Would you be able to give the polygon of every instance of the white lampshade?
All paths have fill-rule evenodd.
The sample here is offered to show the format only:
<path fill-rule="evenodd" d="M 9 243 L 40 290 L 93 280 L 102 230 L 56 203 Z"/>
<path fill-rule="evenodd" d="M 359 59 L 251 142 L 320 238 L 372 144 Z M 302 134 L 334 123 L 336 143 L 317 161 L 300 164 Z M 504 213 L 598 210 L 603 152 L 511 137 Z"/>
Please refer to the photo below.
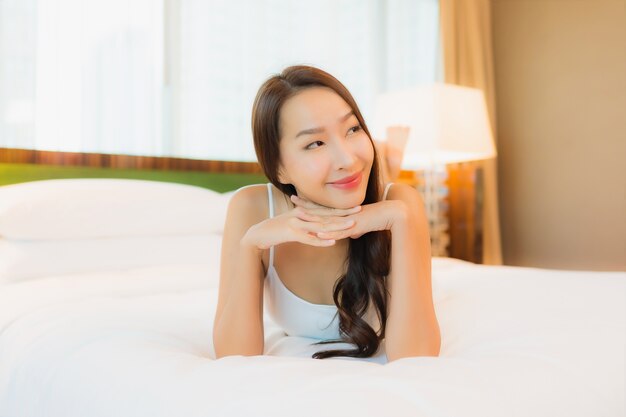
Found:
<path fill-rule="evenodd" d="M 484 95 L 481 90 L 449 84 L 436 83 L 420 85 L 409 89 L 382 94 L 378 97 L 374 119 L 373 131 L 377 137 L 384 138 L 386 126 L 401 125 L 409 126 L 410 130 L 402 164 L 402 169 L 418 169 L 430 167 L 434 164 L 453 163 L 494 157 L 496 153 Z"/>

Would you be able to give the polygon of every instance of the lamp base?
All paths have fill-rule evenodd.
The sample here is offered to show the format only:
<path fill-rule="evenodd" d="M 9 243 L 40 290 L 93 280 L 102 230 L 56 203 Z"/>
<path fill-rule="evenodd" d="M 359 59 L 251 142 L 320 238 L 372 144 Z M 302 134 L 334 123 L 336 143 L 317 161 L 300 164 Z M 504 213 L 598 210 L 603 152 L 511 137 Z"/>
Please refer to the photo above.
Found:
<path fill-rule="evenodd" d="M 483 172 L 479 162 L 468 162 L 448 165 L 448 179 L 447 184 L 449 188 L 449 216 L 450 226 L 449 230 L 451 242 L 449 250 L 452 257 L 469 261 L 475 263 L 482 263 L 483 253 Z"/>
<path fill-rule="evenodd" d="M 445 257 L 449 256 L 448 247 L 450 243 L 450 237 L 448 233 L 449 223 L 447 214 L 448 210 L 448 188 L 446 184 L 447 172 L 445 165 L 433 165 L 430 169 L 426 169 L 422 171 L 415 171 L 415 186 L 422 196 L 429 224 L 432 256 L 441 256 Z"/>

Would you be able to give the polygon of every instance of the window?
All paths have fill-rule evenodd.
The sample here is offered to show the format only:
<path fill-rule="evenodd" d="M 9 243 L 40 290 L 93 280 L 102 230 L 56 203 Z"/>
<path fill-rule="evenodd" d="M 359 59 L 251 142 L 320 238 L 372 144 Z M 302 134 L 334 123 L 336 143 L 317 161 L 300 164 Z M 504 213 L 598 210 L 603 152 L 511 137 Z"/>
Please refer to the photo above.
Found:
<path fill-rule="evenodd" d="M 438 5 L 437 0 L 318 0 L 314 3 L 289 0 L 166 0 L 159 2 L 148 0 L 50 0 L 42 3 L 32 0 L 6 0 L 0 3 L 0 146 L 31 149 L 183 157 L 201 159 L 255 161 L 250 126 L 251 107 L 258 87 L 266 78 L 291 64 L 311 64 L 326 70 L 342 81 L 355 97 L 367 122 L 371 117 L 377 93 L 441 79 L 439 44 Z"/>

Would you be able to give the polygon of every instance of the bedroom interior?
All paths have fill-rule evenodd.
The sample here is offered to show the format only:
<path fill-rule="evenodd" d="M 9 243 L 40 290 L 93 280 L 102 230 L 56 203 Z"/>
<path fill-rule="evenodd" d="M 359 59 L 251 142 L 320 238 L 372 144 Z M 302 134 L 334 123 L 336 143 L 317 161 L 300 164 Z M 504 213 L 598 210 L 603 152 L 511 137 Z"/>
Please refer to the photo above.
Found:
<path fill-rule="evenodd" d="M 264 316 L 265 346 L 264 355 L 216 358 L 211 335 L 218 292 L 221 239 L 229 196 L 243 185 L 268 182 L 256 162 L 135 153 L 87 152 L 19 146 L 2 138 L 2 87 L 0 83 L 0 417 L 72 416 L 312 416 L 326 415 L 461 416 L 614 417 L 626 415 L 626 167 L 626 125 L 626 2 L 619 0 L 439 0 L 437 17 L 441 39 L 440 82 L 482 90 L 497 156 L 447 164 L 439 182 L 449 242 L 445 256 L 432 256 L 433 297 L 442 334 L 441 355 L 387 361 L 383 351 L 361 361 L 353 358 L 311 359 L 311 354 L 321 349 L 308 338 L 287 335 L 276 323 Z M 427 185 L 424 169 L 402 167 L 397 179 L 423 191 Z M 164 0 L 168 25 L 184 17 L 178 0 Z M 373 2 L 389 12 L 409 6 L 410 0 Z M 175 79 L 180 68 L 172 67 L 165 79 Z M 183 32 L 175 32 L 168 42 L 181 40 Z"/>

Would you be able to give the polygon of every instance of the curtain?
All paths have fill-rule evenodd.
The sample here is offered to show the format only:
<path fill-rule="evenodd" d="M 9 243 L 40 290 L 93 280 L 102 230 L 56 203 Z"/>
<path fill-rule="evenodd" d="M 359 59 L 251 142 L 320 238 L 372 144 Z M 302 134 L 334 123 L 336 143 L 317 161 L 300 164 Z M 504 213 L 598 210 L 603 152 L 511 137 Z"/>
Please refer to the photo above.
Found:
<path fill-rule="evenodd" d="M 0 147 L 8 147 L 43 150 L 183 157 L 201 159 L 255 161 L 250 128 L 251 108 L 257 89 L 266 78 L 291 64 L 312 64 L 328 71 L 345 84 L 354 96 L 367 121 L 371 121 L 375 98 L 380 92 L 435 81 L 441 69 L 438 65 L 439 10 L 437 0 L 317 0 L 313 3 L 289 0 L 0 0 Z"/>
<path fill-rule="evenodd" d="M 414 84 L 432 82 L 437 78 L 439 24 L 437 0 L 317 0 L 313 3 L 288 0 L 208 1 L 204 0 L 165 0 L 174 13 L 169 13 L 168 36 L 171 40 L 171 54 L 178 57 L 172 62 L 170 86 L 174 121 L 169 133 L 172 153 L 181 156 L 199 156 L 224 160 L 255 161 L 256 157 L 253 149 L 250 122 L 253 99 L 263 81 L 289 65 L 304 64 L 317 66 L 339 79 L 352 93 L 367 123 L 373 118 L 374 104 L 378 94 L 387 90 L 400 89 Z"/>
<path fill-rule="evenodd" d="M 40 150 L 157 155 L 162 151 L 161 128 L 161 109 L 163 12 L 161 3 L 149 0 L 48 0 L 0 0 L 0 146 Z"/>
<path fill-rule="evenodd" d="M 440 0 L 440 26 L 444 71 L 444 82 L 481 89 L 485 95 L 494 138 L 497 150 L 495 90 L 490 0 Z M 483 211 L 483 264 L 502 265 L 502 260 L 497 185 L 497 157 L 477 162 L 483 170 L 484 188 Z"/>

